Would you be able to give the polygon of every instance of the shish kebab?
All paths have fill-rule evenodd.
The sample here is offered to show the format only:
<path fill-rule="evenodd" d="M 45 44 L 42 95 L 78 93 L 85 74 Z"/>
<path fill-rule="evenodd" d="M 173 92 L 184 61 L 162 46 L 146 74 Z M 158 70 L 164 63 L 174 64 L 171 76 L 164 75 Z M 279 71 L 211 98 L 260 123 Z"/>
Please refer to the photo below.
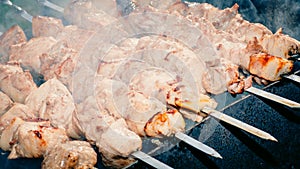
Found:
<path fill-rule="evenodd" d="M 232 22 L 238 22 L 234 20 L 238 20 L 243 20 L 239 15 L 237 11 L 238 7 L 239 6 L 235 5 L 231 8 L 226 9 L 223 11 L 213 7 L 208 4 L 198 5 L 200 9 L 199 10 L 197 12 L 197 6 L 198 3 L 193 4 L 189 4 L 190 8 L 186 9 L 188 7 L 185 4 L 180 2 L 174 3 L 176 1 L 171 1 L 175 4 L 174 5 L 168 4 L 172 6 L 171 7 L 167 6 L 169 7 L 171 12 L 177 11 L 176 6 L 185 7 L 183 7 L 186 10 L 190 10 L 192 14 L 196 13 L 196 17 L 198 17 L 199 13 L 200 10 L 201 17 L 202 16 L 210 16 L 205 19 L 215 18 L 219 18 L 218 17 L 214 17 L 214 15 L 220 15 L 222 19 L 223 18 L 227 19 L 225 14 L 232 13 L 236 15 L 229 17 L 229 19 L 231 19 L 235 21 L 228 20 Z M 299 108 L 300 106 L 300 105 L 292 101 L 290 101 L 284 98 L 270 94 L 266 95 L 266 93 L 259 89 L 253 89 L 253 87 L 251 87 L 248 91 L 249 92 L 263 97 L 272 99 L 273 101 L 277 101 L 280 103 L 293 108 Z M 272 50 L 274 54 L 278 54 L 278 50 L 274 49 L 276 47 L 270 46 L 267 42 L 273 39 L 277 40 L 276 39 L 277 35 L 275 33 L 275 39 L 274 36 L 270 36 L 266 38 L 263 39 L 263 42 L 261 42 L 268 51 Z M 286 45 L 282 47 L 287 47 L 292 45 L 290 44 L 296 43 L 293 39 L 288 37 L 285 35 L 279 35 L 284 37 L 285 38 L 281 41 Z M 288 49 L 285 49 L 281 51 L 279 49 L 279 54 L 282 55 L 281 57 L 287 58 L 290 56 L 284 54 L 284 53 L 288 53 Z M 218 35 L 219 36 L 223 37 L 224 36 L 221 32 L 220 35 L 216 34 L 213 34 L 213 35 L 209 37 L 217 37 L 216 39 L 216 43 L 218 43 Z M 231 52 L 227 50 L 227 51 L 222 50 L 227 47 L 225 46 L 226 47 L 221 47 L 220 53 L 226 54 Z M 214 8 L 211 13 L 213 14 L 202 14 L 203 10 L 207 10 L 208 13 L 211 8 Z M 204 28 L 204 26 L 202 26 L 200 26 L 200 30 L 201 29 L 216 29 L 207 24 L 205 25 L 210 27 Z M 251 57 L 253 61 L 253 63 L 249 65 L 253 65 L 257 62 L 255 61 L 256 57 Z M 269 79 L 273 81 L 279 79 L 278 75 L 276 75 L 274 80 L 273 78 Z M 214 31 L 208 31 L 204 30 L 204 32 L 209 34 Z M 262 27 L 264 30 L 261 32 L 267 32 L 269 33 L 267 29 Z M 186 14 L 190 12 L 186 11 L 179 11 L 179 12 L 184 13 Z M 283 76 L 287 78 L 290 76 L 293 77 L 297 76 L 295 75 L 290 75 L 288 76 Z M 244 21 L 245 25 L 251 25 L 246 21 Z M 256 70 L 256 68 L 252 68 L 254 69 L 250 69 L 250 72 L 255 73 L 251 70 Z M 288 78 L 292 80 L 297 80 L 297 78 Z M 219 23 L 214 23 L 217 21 L 210 21 L 217 25 Z M 204 19 L 200 21 L 207 23 Z M 135 1 L 134 4 L 138 4 L 138 1 Z M 240 56 L 244 56 L 244 53 L 241 53 Z M 237 43 L 233 42 L 233 44 L 235 44 L 240 45 Z M 261 28 L 260 24 L 257 28 Z M 272 72 L 273 74 L 277 74 L 276 72 Z M 250 29 L 252 30 L 253 29 L 254 31 L 255 27 Z M 249 35 L 250 38 L 254 35 Z M 245 64 L 245 66 L 241 65 L 244 67 L 248 67 Z M 179 8 L 179 10 L 184 10 L 181 8 Z M 193 21 L 195 21 L 195 19 L 191 18 Z M 262 56 L 263 59 L 266 56 Z M 280 101 L 284 99 L 284 102 Z M 46 4 L 50 3 L 52 2 L 46 2 L 48 3 Z M 243 27 L 242 31 L 245 29 Z M 209 39 L 213 41 L 215 40 L 211 39 Z M 245 88 L 246 92 L 248 90 Z M 166 2 L 166 3 L 170 3 L 171 2 Z M 259 73 L 259 72 L 256 71 L 256 73 Z M 256 32 L 260 33 L 259 31 Z M 186 17 L 189 18 L 189 16 Z M 202 24 L 198 22 L 200 24 L 201 25 Z M 297 52 L 297 50 L 294 51 Z M 76 11 L 76 6 L 75 9 Z M 258 35 L 261 36 L 263 35 Z M 230 42 L 230 37 L 229 40 Z M 197 19 L 196 20 L 197 23 Z"/>

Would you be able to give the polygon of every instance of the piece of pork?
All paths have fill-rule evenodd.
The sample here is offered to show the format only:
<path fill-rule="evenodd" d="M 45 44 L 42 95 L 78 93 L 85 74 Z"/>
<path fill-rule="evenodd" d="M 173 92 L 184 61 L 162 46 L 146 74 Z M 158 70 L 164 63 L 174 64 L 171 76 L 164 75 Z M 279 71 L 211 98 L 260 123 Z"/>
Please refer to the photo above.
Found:
<path fill-rule="evenodd" d="M 66 169 L 70 168 L 77 169 L 84 169 L 93 168 L 97 161 L 97 155 L 96 153 L 89 143 L 84 141 L 68 141 L 61 144 L 57 144 L 53 147 L 51 149 L 47 149 L 46 153 L 44 155 L 44 159 L 42 163 L 42 169 L 49 169 L 47 168 L 55 169 L 59 169 L 63 168 Z"/>
<path fill-rule="evenodd" d="M 4 64 L 4 63 L 8 62 L 9 58 L 10 48 L 12 45 L 16 45 L 17 44 L 26 42 L 27 40 L 26 36 L 24 32 L 21 27 L 17 26 L 19 25 L 15 25 L 11 27 L 5 32 L 0 36 L 0 63 Z"/>
<path fill-rule="evenodd" d="M 6 126 L 4 130 L 1 131 L 0 140 L 0 148 L 5 151 L 11 151 L 12 147 L 14 133 L 17 131 L 19 126 L 25 122 L 25 121 L 20 118 L 16 117 L 13 117 L 10 121 L 10 123 Z"/>
<path fill-rule="evenodd" d="M 295 39 L 283 34 L 281 28 L 274 34 L 265 26 L 259 23 L 251 23 L 243 18 L 238 12 L 239 4 L 234 4 L 231 8 L 227 8 L 223 10 L 219 9 L 215 7 L 210 4 L 204 3 L 193 3 L 188 5 L 189 6 L 187 12 L 200 17 L 204 17 L 212 23 L 216 29 L 221 30 L 227 32 L 231 34 L 235 37 L 243 41 L 247 42 L 252 41 L 253 38 L 257 38 L 260 44 L 261 44 L 268 54 L 284 58 L 288 58 L 295 54 L 300 54 L 300 42 Z"/>
<path fill-rule="evenodd" d="M 230 67 L 230 70 L 236 70 L 232 73 L 235 76 L 229 75 L 229 77 L 236 77 L 234 72 L 238 72 L 236 68 L 231 63 L 241 66 L 249 71 L 249 67 L 251 66 L 255 71 L 252 70 L 251 73 L 262 78 L 273 81 L 278 80 L 281 74 L 276 74 L 276 77 L 271 77 L 269 73 L 265 72 L 257 74 L 259 72 L 266 71 L 267 69 L 263 67 L 254 66 L 254 67 L 250 65 L 250 59 L 252 55 L 256 55 L 262 52 L 268 52 L 268 49 L 265 49 L 264 45 L 261 44 L 258 38 L 266 36 L 265 33 L 267 28 L 263 29 L 258 26 L 248 22 L 249 21 L 243 21 L 247 25 L 252 25 L 253 29 L 258 29 L 257 35 L 253 35 L 251 41 L 249 38 L 247 41 L 241 40 L 237 34 L 232 35 L 225 31 L 216 28 L 213 20 L 215 16 L 219 14 L 223 16 L 223 18 L 220 16 L 215 18 L 218 19 L 226 20 L 231 17 L 226 10 L 222 11 L 214 7 L 209 4 L 195 4 L 190 6 L 185 5 L 179 6 L 185 10 L 178 8 L 170 8 L 173 10 L 179 10 L 177 12 L 184 16 L 188 19 L 193 23 L 197 23 L 197 27 L 201 29 L 207 36 L 211 43 L 215 46 L 218 56 L 227 62 L 226 66 L 223 68 L 219 66 L 215 68 L 210 67 L 210 69 L 215 69 L 220 71 L 221 73 L 229 69 L 225 67 Z M 276 60 L 280 60 L 280 64 L 273 64 L 272 63 L 273 67 L 268 67 L 268 71 L 275 72 L 279 69 L 283 68 L 285 69 L 277 72 L 283 73 L 287 73 L 291 71 L 291 62 L 283 58 L 277 58 L 277 56 L 269 56 L 268 57 L 276 58 Z M 237 78 L 226 82 L 228 88 L 231 93 L 238 91 L 242 92 L 244 84 L 249 83 L 250 79 Z M 215 77 L 215 72 L 213 72 L 205 75 L 212 80 L 205 81 L 206 86 L 215 86 L 210 83 Z M 264 54 L 259 56 L 262 58 L 267 55 Z M 220 79 L 226 79 L 226 76 L 221 77 Z M 172 13 L 175 11 L 169 11 Z M 264 74 L 267 77 L 263 77 Z M 284 66 L 280 65 L 285 64 Z M 226 16 L 229 18 L 224 17 Z"/>
<path fill-rule="evenodd" d="M 100 110 L 95 97 L 89 96 L 82 102 L 77 105 L 78 109 L 78 114 L 79 122 L 87 139 L 98 147 L 99 151 L 102 155 L 102 159 L 105 165 L 116 168 L 121 168 L 129 165 L 135 161 L 131 158 L 128 156 L 133 152 L 141 149 L 142 141 L 140 137 L 133 132 L 129 130 L 127 125 L 123 119 L 121 118 L 117 120 L 108 114 L 108 112 Z"/>
<path fill-rule="evenodd" d="M 49 80 L 44 83 L 38 88 L 30 93 L 26 99 L 25 104 L 34 111 L 35 115 L 40 118 L 50 120 L 51 124 L 55 127 L 64 128 L 69 136 L 73 138 L 80 138 L 81 134 L 81 130 L 78 124 L 77 111 L 72 96 L 68 90 L 65 85 L 64 85 L 58 80 L 54 78 Z"/>
<path fill-rule="evenodd" d="M 143 136 L 147 135 L 152 136 L 159 137 L 162 135 L 168 136 L 177 132 L 178 131 L 184 131 L 185 123 L 179 112 L 173 111 L 167 111 L 165 104 L 156 99 L 152 99 L 144 95 L 139 91 L 130 90 L 126 89 L 126 85 L 124 83 L 114 80 L 105 78 L 97 82 L 96 95 L 97 101 L 99 105 L 99 109 L 103 111 L 107 110 L 109 114 L 117 118 L 124 118 L 130 129 L 139 135 Z M 150 124 L 147 126 L 157 126 L 146 128 L 147 124 Z M 163 116 L 166 118 L 158 118 Z"/>
<path fill-rule="evenodd" d="M 28 158 L 40 158 L 45 154 L 48 149 L 52 149 L 55 145 L 64 143 L 69 140 L 69 139 L 64 129 L 56 128 L 51 126 L 49 121 L 40 121 L 38 118 L 37 122 L 24 122 L 20 124 L 16 131 L 13 135 L 13 139 L 10 143 L 12 147 L 11 152 L 7 158 L 12 159 L 23 157 Z"/>
<path fill-rule="evenodd" d="M 32 20 L 32 33 L 33 37 L 37 37 L 44 36 L 46 37 L 51 36 L 55 38 L 58 33 L 61 32 L 64 27 L 64 26 L 61 20 L 56 18 L 43 16 L 34 16 Z"/>
<path fill-rule="evenodd" d="M 0 134 L 3 129 L 4 129 L 10 124 L 12 119 L 16 117 L 18 117 L 24 120 L 31 119 L 36 117 L 31 109 L 27 106 L 23 104 L 17 103 L 13 103 L 13 106 L 4 114 L 0 117 Z"/>
<path fill-rule="evenodd" d="M 80 0 L 74 0 L 70 2 L 70 4 L 65 8 L 64 13 L 64 18 L 70 23 L 78 26 L 85 29 L 97 31 L 103 27 L 108 25 L 118 20 L 114 17 L 99 9 L 94 6 L 93 5 L 92 1 Z"/>
<path fill-rule="evenodd" d="M 38 73 L 40 72 L 40 67 L 41 65 L 40 58 L 43 54 L 48 53 L 52 46 L 58 42 L 52 37 L 40 37 L 36 38 L 33 38 L 26 42 L 11 46 L 10 55 L 9 61 L 16 61 L 20 62 L 22 66 L 30 70 L 33 70 Z"/>
<path fill-rule="evenodd" d="M 0 117 L 11 108 L 13 103 L 11 99 L 4 93 L 0 91 L 0 104 L 1 102 L 0 107 Z"/>
<path fill-rule="evenodd" d="M 0 89 L 15 102 L 24 103 L 25 99 L 31 92 L 37 88 L 36 84 L 35 84 L 31 75 L 29 71 L 23 71 L 19 63 L 13 62 L 12 62 L 5 65 L 0 64 Z"/>

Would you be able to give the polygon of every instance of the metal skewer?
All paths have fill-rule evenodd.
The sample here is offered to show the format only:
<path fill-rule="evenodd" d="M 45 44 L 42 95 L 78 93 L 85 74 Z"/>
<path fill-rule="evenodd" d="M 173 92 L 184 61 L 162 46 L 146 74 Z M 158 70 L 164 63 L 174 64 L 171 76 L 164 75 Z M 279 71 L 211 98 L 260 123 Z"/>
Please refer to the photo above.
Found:
<path fill-rule="evenodd" d="M 282 97 L 265 91 L 254 87 L 251 87 L 245 90 L 248 92 L 262 97 L 276 102 L 287 106 L 291 108 L 300 108 L 300 104 L 294 101 L 292 101 L 288 99 Z"/>
<path fill-rule="evenodd" d="M 173 168 L 169 166 L 152 157 L 145 153 L 141 151 L 137 151 L 131 154 L 131 155 L 136 158 L 143 161 L 148 164 L 156 168 L 161 169 L 171 169 Z"/>
<path fill-rule="evenodd" d="M 293 74 L 291 75 L 287 75 L 283 76 L 284 78 L 289 79 L 298 83 L 300 83 L 300 76 L 298 76 Z"/>
<path fill-rule="evenodd" d="M 278 140 L 268 133 L 243 122 L 229 116 L 216 110 L 212 109 L 208 107 L 204 107 L 201 111 L 208 114 L 209 115 L 217 119 L 225 122 L 229 124 L 237 127 L 252 134 L 264 139 L 269 140 L 275 141 L 277 142 Z"/>
<path fill-rule="evenodd" d="M 219 120 L 227 123 L 234 126 L 239 128 L 252 134 L 258 137 L 268 140 L 276 141 L 277 143 L 277 139 L 273 137 L 273 136 L 266 132 L 254 127 L 243 122 L 227 115 L 211 108 L 207 107 L 205 107 L 200 111 L 195 110 L 184 103 L 183 103 L 179 101 L 175 101 L 175 106 L 191 111 L 199 114 L 203 114 L 201 112 L 205 113 L 205 114 L 215 118 Z"/>
<path fill-rule="evenodd" d="M 61 13 L 64 13 L 64 8 L 61 7 L 53 3 L 46 0 L 37 0 L 38 2 L 45 6 Z"/>
<path fill-rule="evenodd" d="M 32 20 L 33 16 L 31 15 L 26 11 L 20 7 L 14 4 L 9 0 L 3 0 L 5 1 L 0 1 L 1 3 L 12 6 L 14 8 L 18 11 L 23 18 L 30 22 L 32 22 Z"/>
<path fill-rule="evenodd" d="M 210 147 L 191 137 L 181 132 L 177 132 L 175 135 L 175 137 L 194 147 L 203 152 L 217 158 L 221 158 L 222 160 L 222 157 L 217 151 Z"/>

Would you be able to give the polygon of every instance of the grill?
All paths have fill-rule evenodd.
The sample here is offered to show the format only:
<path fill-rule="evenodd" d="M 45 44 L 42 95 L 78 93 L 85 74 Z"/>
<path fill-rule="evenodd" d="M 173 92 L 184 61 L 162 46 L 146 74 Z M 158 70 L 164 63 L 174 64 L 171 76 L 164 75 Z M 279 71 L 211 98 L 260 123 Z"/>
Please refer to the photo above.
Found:
<path fill-rule="evenodd" d="M 273 135 L 278 141 L 278 143 L 260 139 L 237 128 L 211 118 L 193 128 L 188 134 L 192 137 L 215 149 L 222 155 L 223 159 L 219 159 L 209 156 L 190 146 L 183 142 L 173 145 L 171 149 L 154 157 L 166 164 L 175 168 L 280 168 L 284 169 L 289 168 L 300 168 L 300 124 L 300 110 L 288 108 L 272 101 L 245 93 L 235 96 L 224 94 L 215 97 L 226 97 L 227 101 L 226 106 L 219 108 L 222 112 L 233 117 L 265 131 Z M 2 4 L 1 9 L 0 32 L 4 32 L 8 28 L 14 24 L 19 24 L 25 31 L 28 37 L 32 37 L 30 23 L 20 16 L 30 19 L 23 9 L 17 10 Z M 283 78 L 280 82 L 275 82 L 264 88 L 267 91 L 300 103 L 300 91 L 299 84 Z M 256 23 L 258 21 L 263 22 L 273 30 L 277 27 L 268 25 L 273 21 L 277 23 L 276 19 L 266 21 L 262 17 L 267 15 L 269 10 L 264 11 L 246 4 L 259 4 L 263 9 L 263 4 L 255 1 L 251 2 L 243 2 L 239 3 L 241 7 L 240 11 L 246 19 Z M 18 168 L 27 169 L 40 168 L 42 159 L 27 159 L 7 160 L 8 152 L 4 152 L 0 149 L 0 168 L 7 169 Z M 62 14 L 56 11 L 42 5 L 46 1 L 33 1 L 29 3 L 16 0 L 13 3 L 23 8 L 32 15 L 40 15 L 53 16 L 58 18 L 62 18 Z M 289 35 L 299 37 L 300 31 L 293 31 L 293 24 L 286 25 Z M 227 1 L 222 3 L 213 0 L 209 3 L 211 3 L 221 8 L 227 7 L 233 4 Z M 150 166 L 139 160 L 137 163 L 128 168 L 150 168 Z M 67 4 L 67 1 L 52 0 L 51 2 L 63 7 Z M 96 168 L 105 168 L 102 164 L 99 158 Z M 299 75 L 296 71 L 300 68 L 299 63 L 295 63 L 294 72 Z M 269 4 L 274 7 L 277 5 Z"/>

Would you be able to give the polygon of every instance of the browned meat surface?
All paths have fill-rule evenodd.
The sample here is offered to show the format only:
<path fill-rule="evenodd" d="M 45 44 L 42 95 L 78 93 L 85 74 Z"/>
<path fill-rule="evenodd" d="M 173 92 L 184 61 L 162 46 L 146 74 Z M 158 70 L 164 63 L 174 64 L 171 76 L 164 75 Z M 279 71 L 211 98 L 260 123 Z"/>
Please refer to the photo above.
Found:
<path fill-rule="evenodd" d="M 250 57 L 250 61 L 249 68 L 250 73 L 254 74 L 267 80 L 273 81 L 281 79 L 281 75 L 287 74 L 288 73 L 292 70 L 293 66 L 293 64 L 292 62 L 279 57 L 275 57 L 270 55 L 264 54 L 256 54 L 258 55 L 253 55 Z"/>
<path fill-rule="evenodd" d="M 75 138 L 80 138 L 81 132 L 79 125 L 78 126 L 77 111 L 72 96 L 66 87 L 58 80 L 54 78 L 47 81 L 38 88 L 30 93 L 30 94 L 26 99 L 25 103 L 28 107 L 32 109 L 36 116 L 40 118 L 50 120 L 51 124 L 55 127 L 62 128 L 66 130 L 68 136 Z"/>
<path fill-rule="evenodd" d="M 96 153 L 89 143 L 84 141 L 68 141 L 61 144 L 57 144 L 52 148 L 46 151 L 42 165 L 42 169 L 59 169 L 63 168 L 66 169 L 70 168 L 75 169 L 89 169 L 93 168 L 97 161 L 97 155 Z"/>
<path fill-rule="evenodd" d="M 0 107 L 0 117 L 6 112 L 9 110 L 12 105 L 13 102 L 12 101 L 6 94 L 0 91 L 0 104 L 1 102 Z"/>
<path fill-rule="evenodd" d="M 13 45 L 21 43 L 28 41 L 27 40 L 26 36 L 22 29 L 17 25 L 16 25 L 10 28 L 4 33 L 0 36 L 0 63 L 6 63 L 9 59 L 10 47 Z"/>
<path fill-rule="evenodd" d="M 12 150 L 8 157 L 9 159 L 13 159 L 21 157 L 32 158 L 38 158 L 43 157 L 47 150 L 53 148 L 56 144 L 61 144 L 69 140 L 66 133 L 64 129 L 55 128 L 50 125 L 50 121 L 42 121 L 38 122 L 24 122 L 20 124 L 15 132 L 14 132 L 12 141 L 10 143 L 12 147 Z"/>
<path fill-rule="evenodd" d="M 95 98 L 91 96 L 78 105 L 78 116 L 79 122 L 87 139 L 91 142 L 95 144 L 99 149 L 100 154 L 101 152 L 103 162 L 108 166 L 117 168 L 121 168 L 126 166 L 134 161 L 133 159 L 128 157 L 128 155 L 135 151 L 140 150 L 142 145 L 142 141 L 140 137 L 133 132 L 129 130 L 127 125 L 125 121 L 121 119 L 116 120 L 105 111 L 100 111 L 99 106 Z"/>
<path fill-rule="evenodd" d="M 4 65 L 0 64 L 0 89 L 15 102 L 24 103 L 25 99 L 31 92 L 37 88 L 35 83 L 33 81 L 31 74 L 27 71 L 23 71 L 19 64 L 17 63 L 11 63 Z"/>

